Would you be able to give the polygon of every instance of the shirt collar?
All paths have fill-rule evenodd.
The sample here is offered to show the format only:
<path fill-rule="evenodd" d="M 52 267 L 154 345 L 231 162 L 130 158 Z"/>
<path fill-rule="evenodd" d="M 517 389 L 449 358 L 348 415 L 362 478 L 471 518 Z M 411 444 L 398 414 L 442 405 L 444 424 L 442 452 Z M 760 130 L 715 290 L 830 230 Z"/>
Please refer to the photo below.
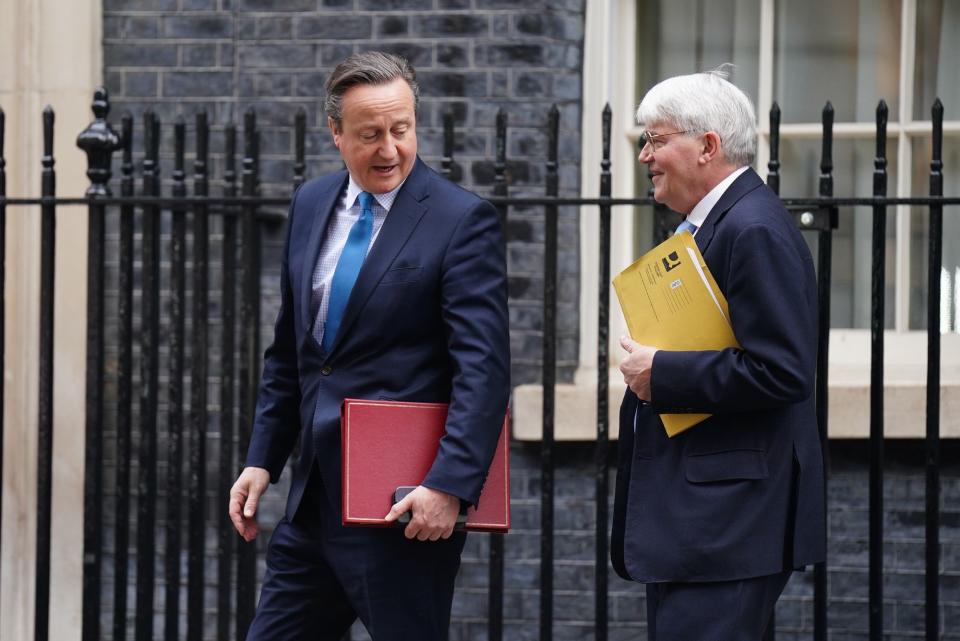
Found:
<path fill-rule="evenodd" d="M 686 218 L 691 223 L 697 226 L 698 230 L 702 226 L 710 212 L 720 199 L 724 193 L 735 180 L 749 168 L 745 166 L 735 170 L 719 183 L 700 201 L 697 204 Z"/>
<path fill-rule="evenodd" d="M 401 184 L 391 191 L 379 194 L 372 194 L 377 202 L 385 211 L 389 212 L 394 202 L 399 191 L 402 187 L 405 181 L 405 179 Z M 356 183 L 350 174 L 345 203 L 348 209 L 354 206 L 357 202 L 357 198 L 364 190 Z"/>

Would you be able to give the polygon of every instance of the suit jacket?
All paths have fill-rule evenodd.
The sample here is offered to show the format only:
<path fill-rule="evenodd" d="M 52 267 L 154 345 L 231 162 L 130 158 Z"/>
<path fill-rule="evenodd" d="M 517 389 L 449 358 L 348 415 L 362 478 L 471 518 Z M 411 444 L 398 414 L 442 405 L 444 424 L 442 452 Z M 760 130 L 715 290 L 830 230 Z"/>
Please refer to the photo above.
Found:
<path fill-rule="evenodd" d="M 813 262 L 807 245 L 779 199 L 751 168 L 738 177 L 721 197 L 694 238 L 729 305 L 732 327 L 743 350 L 656 352 L 651 373 L 651 403 L 641 403 L 628 388 L 620 413 L 619 459 L 611 550 L 613 565 L 622 577 L 644 582 L 721 581 L 768 575 L 825 559 L 825 502 L 822 458 L 813 398 L 817 345 L 817 289 Z M 670 440 L 657 414 L 677 412 L 713 413 L 712 417 Z"/>
<path fill-rule="evenodd" d="M 286 243 L 281 266 L 281 302 L 272 345 L 266 350 L 255 418 L 246 465 L 266 468 L 275 483 L 298 439 L 301 453 L 295 465 L 286 514 L 293 519 L 315 461 L 332 505 L 341 506 L 340 409 L 344 397 L 450 403 L 445 436 L 424 485 L 476 503 L 499 437 L 509 393 L 509 349 L 506 272 L 502 236 L 496 210 L 487 202 L 444 179 L 417 159 L 360 271 L 329 353 L 324 353 L 312 335 L 311 281 L 329 219 L 349 180 L 346 170 L 310 181 L 297 190 L 290 208 Z"/>

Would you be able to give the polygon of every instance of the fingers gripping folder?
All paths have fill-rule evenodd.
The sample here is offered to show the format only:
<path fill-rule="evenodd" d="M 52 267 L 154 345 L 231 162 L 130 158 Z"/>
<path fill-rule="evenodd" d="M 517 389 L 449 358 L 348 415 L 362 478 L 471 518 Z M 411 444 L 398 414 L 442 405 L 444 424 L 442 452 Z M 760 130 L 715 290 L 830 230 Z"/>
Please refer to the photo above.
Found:
<path fill-rule="evenodd" d="M 468 508 L 461 500 L 461 507 L 453 530 L 462 530 L 466 529 L 468 512 Z M 398 503 L 418 486 L 401 486 L 396 488 L 393 494 L 393 504 Z M 410 522 L 412 517 L 411 511 L 407 510 L 397 518 L 397 524 L 406 524 Z"/>
<path fill-rule="evenodd" d="M 346 399 L 341 410 L 342 462 L 342 523 L 349 526 L 390 527 L 385 517 L 392 505 L 421 483 L 432 466 L 444 434 L 448 405 L 440 403 L 424 403 Z M 477 505 L 469 508 L 458 519 L 457 528 L 478 531 L 507 532 L 510 524 L 508 422 L 505 416 L 493 459 Z M 409 512 L 399 519 L 406 523 L 410 517 Z"/>

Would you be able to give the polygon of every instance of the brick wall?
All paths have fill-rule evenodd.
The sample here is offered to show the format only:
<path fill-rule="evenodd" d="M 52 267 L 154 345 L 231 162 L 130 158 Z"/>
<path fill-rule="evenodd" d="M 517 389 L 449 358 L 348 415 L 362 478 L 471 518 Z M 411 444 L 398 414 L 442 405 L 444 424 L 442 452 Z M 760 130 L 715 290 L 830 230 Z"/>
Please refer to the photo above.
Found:
<path fill-rule="evenodd" d="M 830 453 L 828 578 L 829 584 L 828 623 L 833 641 L 868 641 L 868 489 L 869 455 L 864 441 L 833 441 Z M 884 591 L 885 641 L 905 641 L 924 638 L 924 499 L 923 444 L 899 441 L 888 446 L 884 498 L 885 504 Z M 566 444 L 556 450 L 554 604 L 554 638 L 558 641 L 592 639 L 594 630 L 595 488 L 592 445 Z M 504 640 L 535 641 L 539 638 L 539 571 L 540 521 L 539 446 L 515 444 L 512 450 L 513 529 L 505 538 Z M 960 639 L 960 448 L 950 443 L 944 448 L 941 490 L 941 569 L 940 588 L 942 640 Z M 486 639 L 488 535 L 472 534 L 468 539 L 454 600 L 451 641 Z M 609 568 L 608 624 L 610 640 L 638 641 L 646 638 L 646 607 L 644 586 L 619 579 Z M 776 608 L 776 641 L 808 641 L 813 638 L 813 571 L 794 573 Z M 352 632 L 353 641 L 369 639 L 359 625 Z M 615 465 L 610 465 L 610 487 L 614 485 Z"/>
<path fill-rule="evenodd" d="M 557 104 L 561 113 L 559 184 L 564 195 L 579 193 L 580 107 L 584 0 L 531 0 L 521 3 L 499 0 L 104 0 L 104 69 L 116 114 L 129 109 L 137 118 L 149 106 L 164 121 L 164 148 L 170 151 L 170 122 L 182 115 L 190 126 L 195 111 L 206 108 L 213 124 L 212 169 L 219 176 L 222 171 L 220 132 L 226 122 L 240 122 L 246 109 L 255 108 L 261 135 L 261 178 L 265 195 L 287 195 L 293 174 L 293 118 L 300 107 L 307 111 L 307 175 L 319 176 L 342 167 L 327 130 L 322 104 L 326 76 L 338 61 L 353 52 L 375 48 L 402 54 L 417 68 L 423 94 L 418 119 L 420 155 L 437 169 L 442 153 L 442 114 L 454 112 L 458 131 L 455 174 L 461 184 L 487 195 L 493 186 L 494 128 L 498 108 L 508 113 L 508 184 L 513 195 L 543 194 L 547 150 L 546 117 L 551 104 Z M 514 384 L 538 380 L 540 372 L 543 230 L 542 209 L 512 209 L 508 225 Z M 570 380 L 576 365 L 578 322 L 578 225 L 574 211 L 562 211 L 560 225 L 558 354 L 561 380 Z M 264 260 L 265 274 L 276 279 L 276 262 L 269 253 Z M 263 315 L 271 318 L 276 307 L 266 307 Z"/>
<path fill-rule="evenodd" d="M 831 640 L 868 641 L 868 493 L 869 453 L 864 441 L 833 441 L 830 450 L 828 574 L 829 588 L 828 619 Z M 885 641 L 901 641 L 924 638 L 924 494 L 923 443 L 915 441 L 893 441 L 886 450 L 885 481 L 884 579 Z M 593 639 L 594 601 L 595 482 L 592 445 L 566 443 L 556 451 L 554 606 L 555 640 Z M 505 537 L 505 640 L 539 639 L 539 445 L 515 445 L 512 451 L 513 530 Z M 944 639 L 960 639 L 960 446 L 946 442 L 942 451 L 940 619 Z M 471 535 L 458 582 L 451 641 L 485 638 L 487 535 Z M 794 573 L 776 608 L 777 641 L 808 641 L 813 638 L 813 571 Z M 645 593 L 642 586 L 621 580 L 609 569 L 609 639 L 646 639 Z M 610 488 L 616 471 L 613 463 L 610 468 Z M 353 639 L 366 639 L 358 630 Z"/>
<path fill-rule="evenodd" d="M 326 75 L 340 59 L 356 51 L 375 48 L 401 53 L 417 68 L 422 98 L 418 118 L 419 149 L 425 161 L 439 169 L 442 150 L 441 122 L 444 112 L 454 112 L 457 131 L 455 179 L 483 195 L 493 191 L 496 111 L 503 107 L 509 118 L 507 181 L 512 195 L 543 194 L 547 153 L 546 119 L 551 104 L 558 104 L 561 116 L 559 183 L 562 195 L 579 193 L 580 98 L 584 0 L 534 0 L 520 4 L 497 0 L 104 0 L 104 77 L 111 96 L 113 122 L 126 110 L 135 116 L 134 150 L 138 161 L 142 151 L 142 113 L 149 108 L 161 118 L 161 174 L 168 194 L 172 170 L 173 122 L 182 117 L 187 125 L 189 177 L 195 112 L 206 109 L 211 123 L 211 193 L 219 192 L 218 180 L 223 176 L 223 128 L 230 121 L 240 126 L 247 109 L 255 109 L 260 135 L 262 193 L 277 196 L 288 195 L 293 174 L 293 118 L 301 107 L 307 113 L 307 177 L 322 175 L 343 167 L 328 133 L 322 105 Z M 540 372 L 543 233 L 543 214 L 539 209 L 511 209 L 507 225 L 514 384 L 538 380 Z M 560 217 L 559 340 L 560 377 L 569 381 L 577 360 L 578 224 L 573 211 L 563 210 Z M 264 225 L 261 344 L 269 344 L 278 301 L 278 267 L 283 235 L 279 225 Z M 109 411 L 104 435 L 107 443 L 105 564 L 109 569 L 113 556 L 113 518 L 116 426 Z M 208 516 L 212 525 L 224 502 L 215 493 L 219 434 L 217 430 L 218 392 L 214 384 L 209 395 L 212 412 L 208 442 Z M 168 479 L 167 419 L 170 415 L 165 359 L 161 364 L 159 478 Z M 216 217 L 211 223 L 211 310 L 218 315 L 221 227 Z M 108 219 L 108 300 L 116 300 L 117 220 Z M 283 510 L 286 478 L 263 501 L 263 523 L 274 524 Z M 207 611 L 215 607 L 215 532 L 208 529 Z M 163 556 L 167 483 L 161 483 L 158 499 L 157 556 Z M 218 370 L 219 326 L 215 318 L 209 329 L 213 377 Z M 156 625 L 162 626 L 163 573 L 157 575 Z M 112 600 L 112 580 L 104 583 L 103 602 L 107 611 Z M 169 245 L 169 214 L 164 215 L 163 247 Z M 215 618 L 209 615 L 204 622 L 209 636 L 214 633 Z M 169 295 L 161 294 L 162 313 L 169 314 Z M 265 531 L 258 542 L 262 554 L 270 532 Z M 108 346 L 107 362 L 115 362 L 116 348 Z M 107 389 L 109 407 L 115 392 Z"/>

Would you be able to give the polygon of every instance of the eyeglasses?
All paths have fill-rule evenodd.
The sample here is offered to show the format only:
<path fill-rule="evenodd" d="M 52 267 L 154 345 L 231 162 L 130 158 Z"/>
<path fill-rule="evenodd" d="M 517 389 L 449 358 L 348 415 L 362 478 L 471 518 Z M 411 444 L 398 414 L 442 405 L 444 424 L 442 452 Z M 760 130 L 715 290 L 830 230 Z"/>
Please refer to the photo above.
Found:
<path fill-rule="evenodd" d="M 691 130 L 687 130 L 664 133 L 653 133 L 647 130 L 644 130 L 639 140 L 640 147 L 641 151 L 647 144 L 651 144 L 651 149 L 655 152 L 662 148 L 666 141 L 662 140 L 664 137 L 681 134 L 691 133 Z"/>

